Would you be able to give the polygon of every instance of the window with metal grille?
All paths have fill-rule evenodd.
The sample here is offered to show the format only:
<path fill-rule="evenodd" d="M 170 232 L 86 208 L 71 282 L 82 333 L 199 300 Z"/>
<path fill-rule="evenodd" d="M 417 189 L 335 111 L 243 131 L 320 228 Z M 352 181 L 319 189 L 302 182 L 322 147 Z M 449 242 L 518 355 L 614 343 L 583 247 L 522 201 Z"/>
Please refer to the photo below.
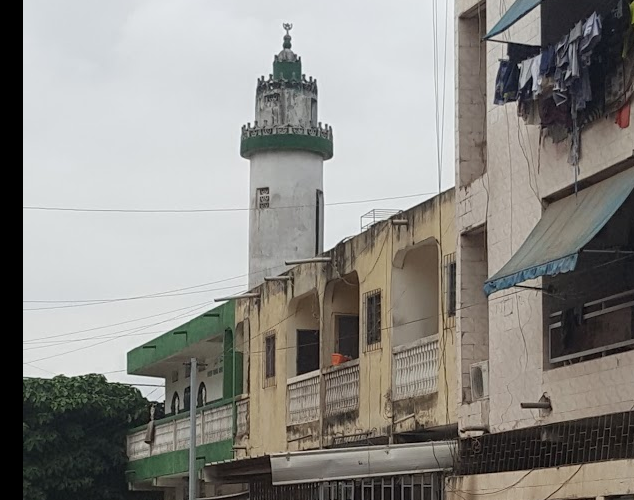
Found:
<path fill-rule="evenodd" d="M 257 209 L 266 209 L 270 207 L 269 200 L 270 202 L 269 193 L 269 187 L 263 187 L 261 188 L 257 188 L 256 193 Z"/>
<path fill-rule="evenodd" d="M 365 328 L 365 350 L 373 350 L 381 347 L 381 290 L 379 289 L 364 294 L 365 318 L 366 323 Z"/>
<path fill-rule="evenodd" d="M 270 333 L 265 336 L 264 343 L 265 358 L 264 375 L 264 387 L 267 387 L 275 385 L 276 364 L 276 340 L 275 333 Z"/>
<path fill-rule="evenodd" d="M 257 480 L 249 483 L 250 497 L 254 500 L 265 500 L 273 498 L 281 500 L 314 500 L 318 499 L 327 500 L 443 500 L 444 496 L 443 479 L 442 471 L 422 474 L 404 475 L 398 475 L 387 477 L 374 477 L 359 479 L 353 479 L 273 486 L 269 481 Z"/>

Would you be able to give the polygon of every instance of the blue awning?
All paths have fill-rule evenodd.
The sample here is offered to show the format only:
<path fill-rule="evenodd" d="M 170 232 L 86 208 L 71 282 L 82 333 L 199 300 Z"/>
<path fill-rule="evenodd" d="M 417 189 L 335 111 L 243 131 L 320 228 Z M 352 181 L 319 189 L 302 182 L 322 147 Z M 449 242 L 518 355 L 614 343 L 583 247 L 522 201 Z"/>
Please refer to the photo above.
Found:
<path fill-rule="evenodd" d="M 486 40 L 503 32 L 529 13 L 543 1 L 541 0 L 516 0 L 484 38 Z"/>
<path fill-rule="evenodd" d="M 494 292 L 509 288 L 519 283 L 542 276 L 551 276 L 575 270 L 579 253 L 604 226 L 620 207 L 634 189 L 634 166 L 612 177 L 580 191 L 576 194 L 557 201 L 548 206 L 536 226 L 510 260 L 494 275 L 485 282 L 484 291 L 487 296 Z"/>

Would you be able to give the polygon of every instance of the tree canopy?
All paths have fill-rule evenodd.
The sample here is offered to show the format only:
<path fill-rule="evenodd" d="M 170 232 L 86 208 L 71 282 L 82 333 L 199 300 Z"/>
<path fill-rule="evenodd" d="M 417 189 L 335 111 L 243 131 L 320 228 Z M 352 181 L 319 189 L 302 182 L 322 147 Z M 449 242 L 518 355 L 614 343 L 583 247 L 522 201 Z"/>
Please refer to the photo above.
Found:
<path fill-rule="evenodd" d="M 109 383 L 104 376 L 95 374 L 75 377 L 57 376 L 51 379 L 23 378 L 23 500 L 117 500 L 129 498 L 125 479 L 126 453 L 126 431 L 132 427 L 148 421 L 148 402 L 136 388 L 123 384 Z"/>

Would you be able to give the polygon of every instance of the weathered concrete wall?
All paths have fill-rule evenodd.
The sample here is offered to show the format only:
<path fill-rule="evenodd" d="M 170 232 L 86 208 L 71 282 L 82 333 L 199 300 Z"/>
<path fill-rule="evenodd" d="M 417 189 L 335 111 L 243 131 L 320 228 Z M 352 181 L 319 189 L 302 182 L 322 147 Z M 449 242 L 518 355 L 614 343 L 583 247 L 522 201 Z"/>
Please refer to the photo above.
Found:
<path fill-rule="evenodd" d="M 256 93 L 256 101 L 255 118 L 260 126 L 269 125 L 288 125 L 309 127 L 307 126 L 317 126 L 317 94 L 316 87 L 314 91 L 309 91 L 292 88 L 280 88 L 278 89 L 268 90 Z"/>
<path fill-rule="evenodd" d="M 446 481 L 446 500 L 472 500 L 481 499 L 484 494 L 488 500 L 542 500 L 548 498 L 601 498 L 613 495 L 631 494 L 634 490 L 634 460 L 618 460 L 537 470 L 451 477 Z"/>
<path fill-rule="evenodd" d="M 250 161 L 249 267 L 249 284 L 251 288 L 261 283 L 266 275 L 277 275 L 289 268 L 284 264 L 285 260 L 312 257 L 316 254 L 317 237 L 321 246 L 323 240 L 323 215 L 317 229 L 318 219 L 316 212 L 317 191 L 323 191 L 323 158 L 318 154 L 302 151 L 263 151 L 255 154 Z M 258 209 L 257 188 L 269 187 L 269 208 Z"/>

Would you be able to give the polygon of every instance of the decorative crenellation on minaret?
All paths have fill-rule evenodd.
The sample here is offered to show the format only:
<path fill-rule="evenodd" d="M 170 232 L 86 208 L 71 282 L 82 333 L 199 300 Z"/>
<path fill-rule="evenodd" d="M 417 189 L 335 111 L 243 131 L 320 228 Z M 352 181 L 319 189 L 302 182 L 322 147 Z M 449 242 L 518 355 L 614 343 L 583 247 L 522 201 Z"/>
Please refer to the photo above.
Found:
<path fill-rule="evenodd" d="M 323 161 L 333 157 L 333 128 L 318 121 L 318 99 L 317 80 L 302 74 L 302 59 L 292 51 L 291 24 L 284 24 L 285 33 L 281 52 L 274 57 L 273 71 L 267 79 L 263 76 L 257 79 L 256 94 L 255 121 L 241 128 L 241 156 L 250 160 L 249 284 L 251 288 L 263 282 L 264 276 L 279 274 L 288 267 L 283 263 L 287 260 L 310 257 L 323 252 Z"/>

